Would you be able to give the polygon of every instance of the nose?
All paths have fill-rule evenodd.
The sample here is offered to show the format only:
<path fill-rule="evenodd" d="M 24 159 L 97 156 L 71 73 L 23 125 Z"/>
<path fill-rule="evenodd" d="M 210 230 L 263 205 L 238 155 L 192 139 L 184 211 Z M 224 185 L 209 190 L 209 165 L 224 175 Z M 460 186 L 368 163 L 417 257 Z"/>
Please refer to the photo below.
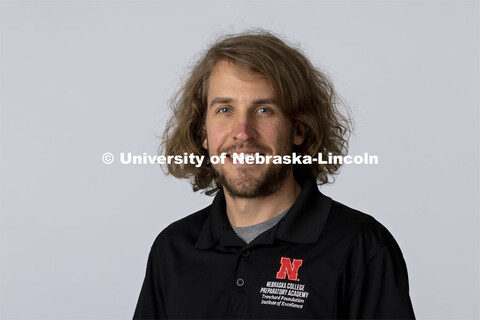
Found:
<path fill-rule="evenodd" d="M 255 123 L 253 119 L 247 115 L 237 115 L 233 130 L 233 139 L 238 142 L 246 141 L 252 139 L 256 138 L 258 133 L 255 127 Z"/>

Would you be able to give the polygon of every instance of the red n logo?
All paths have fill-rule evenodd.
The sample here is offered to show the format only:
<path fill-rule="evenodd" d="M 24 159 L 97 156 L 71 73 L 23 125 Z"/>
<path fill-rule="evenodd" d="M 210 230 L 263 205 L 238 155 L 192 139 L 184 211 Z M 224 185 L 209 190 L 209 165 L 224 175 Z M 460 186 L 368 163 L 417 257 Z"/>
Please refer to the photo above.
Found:
<path fill-rule="evenodd" d="M 303 261 L 302 259 L 293 259 L 293 266 L 290 258 L 281 257 L 280 261 L 281 265 L 279 270 L 276 275 L 277 280 L 278 279 L 285 279 L 288 274 L 288 280 L 296 281 L 298 277 L 298 270 L 301 265 L 302 265 Z"/>

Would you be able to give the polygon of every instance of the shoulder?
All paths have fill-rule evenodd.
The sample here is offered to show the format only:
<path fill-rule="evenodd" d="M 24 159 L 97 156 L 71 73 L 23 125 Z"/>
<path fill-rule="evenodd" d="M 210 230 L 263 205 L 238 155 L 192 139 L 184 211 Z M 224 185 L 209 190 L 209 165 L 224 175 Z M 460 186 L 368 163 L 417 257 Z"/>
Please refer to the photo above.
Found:
<path fill-rule="evenodd" d="M 370 215 L 354 209 L 336 201 L 332 201 L 326 228 L 330 231 L 337 234 L 342 237 L 355 237 L 362 233 L 371 231 L 376 232 L 386 230 L 375 218 Z"/>
<path fill-rule="evenodd" d="M 151 248 L 159 248 L 169 243 L 181 243 L 185 241 L 196 241 L 201 233 L 203 226 L 209 216 L 211 205 L 198 211 L 172 223 L 163 230 L 156 238 Z"/>
<path fill-rule="evenodd" d="M 399 265 L 404 265 L 402 253 L 395 239 L 385 226 L 383 225 L 372 216 L 351 208 L 340 203 L 333 201 L 328 223 L 329 227 L 328 229 L 330 234 L 336 235 L 338 241 L 343 241 L 345 251 L 344 260 L 344 267 L 348 269 L 351 268 L 360 268 L 365 267 L 377 260 L 380 255 L 386 255 L 395 257 Z M 355 273 L 351 269 L 348 273 Z"/>
<path fill-rule="evenodd" d="M 378 221 L 370 215 L 349 207 L 333 200 L 325 231 L 334 236 L 339 241 L 343 241 L 346 249 L 348 253 L 356 252 L 370 257 L 384 247 L 388 247 L 395 250 L 399 250 L 396 241 L 388 230 Z"/>

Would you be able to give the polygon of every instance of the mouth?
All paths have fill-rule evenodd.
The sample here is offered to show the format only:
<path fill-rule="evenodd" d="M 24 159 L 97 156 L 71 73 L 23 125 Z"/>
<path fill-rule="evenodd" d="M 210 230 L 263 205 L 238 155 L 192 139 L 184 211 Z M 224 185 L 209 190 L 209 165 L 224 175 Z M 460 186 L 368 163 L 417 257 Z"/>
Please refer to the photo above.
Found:
<path fill-rule="evenodd" d="M 261 163 L 256 163 L 259 157 L 260 158 L 265 157 L 265 153 L 255 150 L 235 150 L 226 154 L 228 159 L 232 164 L 237 165 L 254 165 L 259 164 Z M 263 163 L 262 161 L 259 162 Z"/>
<path fill-rule="evenodd" d="M 264 153 L 258 152 L 233 152 L 231 153 L 227 153 L 227 157 L 232 158 L 233 160 L 234 156 L 236 158 L 240 158 L 240 157 L 244 158 L 251 157 L 256 157 L 260 156 L 264 157 L 265 155 Z"/>

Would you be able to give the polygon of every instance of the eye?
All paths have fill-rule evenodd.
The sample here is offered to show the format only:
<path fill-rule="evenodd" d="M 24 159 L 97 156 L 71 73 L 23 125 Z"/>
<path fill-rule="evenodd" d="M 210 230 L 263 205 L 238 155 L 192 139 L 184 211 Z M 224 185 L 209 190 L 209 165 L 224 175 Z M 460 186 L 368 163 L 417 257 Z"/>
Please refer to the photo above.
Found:
<path fill-rule="evenodd" d="M 266 107 L 261 107 L 257 109 L 257 113 L 263 114 L 267 114 L 272 113 L 272 110 L 270 108 Z"/>
<path fill-rule="evenodd" d="M 231 112 L 231 109 L 228 107 L 223 107 L 219 108 L 217 112 L 220 113 L 227 113 Z"/>

